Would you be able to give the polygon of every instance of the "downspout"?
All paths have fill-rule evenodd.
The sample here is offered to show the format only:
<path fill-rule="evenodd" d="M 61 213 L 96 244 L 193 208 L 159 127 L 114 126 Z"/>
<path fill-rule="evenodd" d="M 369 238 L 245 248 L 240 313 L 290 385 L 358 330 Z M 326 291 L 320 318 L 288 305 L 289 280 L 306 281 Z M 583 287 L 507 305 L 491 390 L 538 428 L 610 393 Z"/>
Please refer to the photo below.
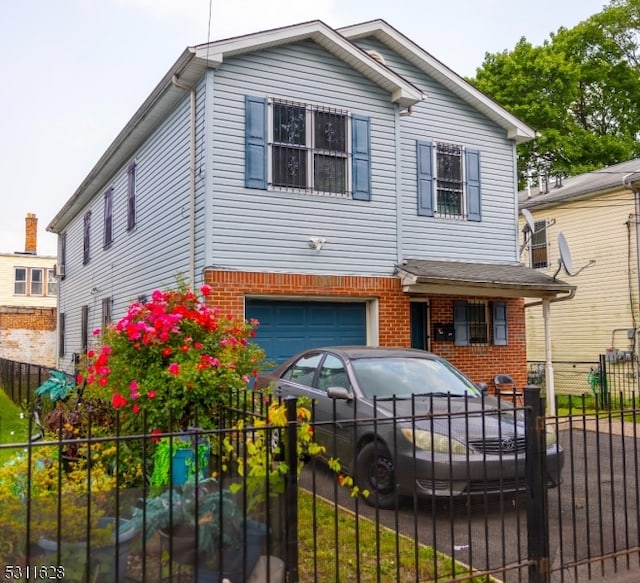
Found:
<path fill-rule="evenodd" d="M 550 305 L 552 303 L 569 300 L 575 296 L 576 290 L 572 289 L 568 294 L 560 297 L 546 298 L 523 305 L 525 309 L 536 306 L 542 305 L 543 311 L 544 330 L 545 338 L 545 375 L 546 397 L 546 411 L 548 416 L 555 416 L 556 411 L 555 404 L 555 395 L 554 372 L 552 361 L 551 326 Z"/>
<path fill-rule="evenodd" d="M 410 107 L 406 111 L 401 111 L 397 103 L 395 106 L 395 161 L 395 166 L 396 170 L 395 177 L 396 199 L 396 234 L 397 256 L 397 263 L 400 265 L 404 257 L 403 221 L 402 212 L 403 207 L 402 194 L 403 196 L 402 187 L 401 130 L 400 124 L 402 115 L 410 115 L 411 111 Z"/>
<path fill-rule="evenodd" d="M 191 86 L 181 83 L 178 79 L 177 75 L 174 74 L 172 78 L 173 85 L 183 90 L 190 92 L 190 191 L 189 202 L 190 209 L 189 234 L 189 282 L 191 286 L 195 286 L 195 199 L 196 185 L 195 178 L 196 170 L 195 166 L 196 162 L 196 90 Z"/>

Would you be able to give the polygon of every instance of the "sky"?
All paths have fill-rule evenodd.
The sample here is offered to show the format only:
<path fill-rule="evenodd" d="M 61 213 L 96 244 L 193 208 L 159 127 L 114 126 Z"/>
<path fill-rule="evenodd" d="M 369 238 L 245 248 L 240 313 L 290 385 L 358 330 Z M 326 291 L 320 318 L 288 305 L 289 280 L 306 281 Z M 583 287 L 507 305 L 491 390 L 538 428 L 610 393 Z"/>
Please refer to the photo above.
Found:
<path fill-rule="evenodd" d="M 56 255 L 56 236 L 46 231 L 47 226 L 79 186 L 93 166 L 187 46 L 316 19 L 335 28 L 378 18 L 385 20 L 459 75 L 472 77 L 486 54 L 511 50 L 521 37 L 538 46 L 561 27 L 570 28 L 598 12 L 608 3 L 601 0 L 299 0 L 153 0 L 0 0 L 0 69 L 3 79 L 0 94 L 0 254 L 25 250 L 25 215 L 33 212 L 38 218 L 38 255 Z"/>

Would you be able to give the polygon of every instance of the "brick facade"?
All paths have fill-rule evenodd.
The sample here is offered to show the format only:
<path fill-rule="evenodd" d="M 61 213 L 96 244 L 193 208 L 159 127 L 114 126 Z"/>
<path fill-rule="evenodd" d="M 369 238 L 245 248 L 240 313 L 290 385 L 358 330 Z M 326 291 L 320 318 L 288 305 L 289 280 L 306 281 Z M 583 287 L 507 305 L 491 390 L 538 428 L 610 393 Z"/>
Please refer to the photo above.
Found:
<path fill-rule="evenodd" d="M 379 346 L 410 346 L 410 295 L 403 292 L 398 278 L 301 274 L 207 270 L 204 282 L 213 288 L 208 302 L 234 315 L 244 317 L 244 297 L 271 296 L 301 299 L 315 297 L 331 300 L 346 297 L 378 300 L 379 312 Z M 508 346 L 483 345 L 456 346 L 451 342 L 431 342 L 432 351 L 448 359 L 476 382 L 486 382 L 491 388 L 493 376 L 498 373 L 508 373 L 514 377 L 519 387 L 526 383 L 526 349 L 524 303 L 523 298 L 507 299 L 508 321 Z M 420 296 L 429 302 L 430 322 L 453 322 L 453 299 L 478 299 L 447 296 Z"/>
<path fill-rule="evenodd" d="M 56 308 L 41 308 L 2 306 L 0 310 L 0 357 L 10 360 L 47 366 L 55 366 L 55 358 L 57 314 Z"/>

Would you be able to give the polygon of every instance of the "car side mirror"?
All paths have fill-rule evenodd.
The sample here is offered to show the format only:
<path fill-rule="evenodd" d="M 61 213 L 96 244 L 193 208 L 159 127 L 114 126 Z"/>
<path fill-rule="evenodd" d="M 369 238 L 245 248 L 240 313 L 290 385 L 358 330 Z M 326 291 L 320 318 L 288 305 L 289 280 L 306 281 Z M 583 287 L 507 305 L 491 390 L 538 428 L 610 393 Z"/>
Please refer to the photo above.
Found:
<path fill-rule="evenodd" d="M 350 400 L 351 396 L 347 388 L 339 386 L 331 386 L 333 387 L 328 387 L 327 392 L 328 397 L 335 399 L 346 400 Z"/>
<path fill-rule="evenodd" d="M 475 383 L 478 389 L 482 392 L 487 392 L 488 388 L 488 386 L 486 382 L 477 382 L 479 383 Z"/>

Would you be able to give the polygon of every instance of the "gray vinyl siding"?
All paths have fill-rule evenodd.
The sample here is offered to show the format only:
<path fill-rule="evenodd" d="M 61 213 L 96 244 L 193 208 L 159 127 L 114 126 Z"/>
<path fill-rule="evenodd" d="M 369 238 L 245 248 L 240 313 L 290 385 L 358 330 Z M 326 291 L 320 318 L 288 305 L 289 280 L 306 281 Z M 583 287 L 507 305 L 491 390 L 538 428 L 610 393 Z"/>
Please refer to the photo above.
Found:
<path fill-rule="evenodd" d="M 313 273 L 391 275 L 396 263 L 394 108 L 389 95 L 342 62 L 334 58 L 312 42 L 303 42 L 228 60 L 215 72 L 212 164 L 213 168 L 213 230 L 210 264 L 235 269 Z M 244 95 L 279 98 L 346 109 L 355 114 L 371 116 L 372 201 L 360 201 L 314 194 L 248 189 L 244 187 Z M 311 235 L 326 238 L 327 242 L 321 252 L 310 249 L 307 242 Z"/>
<path fill-rule="evenodd" d="M 136 161 L 136 194 L 137 222 L 134 230 L 127 232 L 127 163 L 104 186 L 88 206 L 74 218 L 67 228 L 66 277 L 60 284 L 59 313 L 65 313 L 65 356 L 58 366 L 72 371 L 72 353 L 80 351 L 81 321 L 81 305 L 89 305 L 89 342 L 93 330 L 101 327 L 102 299 L 108 297 L 113 298 L 112 315 L 115 322 L 126 313 L 127 306 L 140 295 L 150 295 L 151 291 L 175 286 L 175 275 L 181 272 L 186 274 L 188 267 L 189 215 L 189 101 L 187 96 L 176 109 L 155 131 L 132 159 Z M 103 217 L 104 191 L 113 186 L 113 242 L 107 249 L 103 248 Z M 83 265 L 83 216 L 91 210 L 90 259 L 89 264 Z"/>
<path fill-rule="evenodd" d="M 406 79 L 421 88 L 426 95 L 426 101 L 413 107 L 411 116 L 401 116 L 402 206 L 402 252 L 405 257 L 475 261 L 517 261 L 516 202 L 516 188 L 515 147 L 513 142 L 507 138 L 505 130 L 492 122 L 424 73 L 377 41 L 366 39 L 356 43 L 363 48 L 376 50 L 384 56 L 387 65 Z M 481 171 L 481 221 L 477 222 L 417 216 L 416 141 L 441 141 L 460 144 L 480 151 Z"/>

